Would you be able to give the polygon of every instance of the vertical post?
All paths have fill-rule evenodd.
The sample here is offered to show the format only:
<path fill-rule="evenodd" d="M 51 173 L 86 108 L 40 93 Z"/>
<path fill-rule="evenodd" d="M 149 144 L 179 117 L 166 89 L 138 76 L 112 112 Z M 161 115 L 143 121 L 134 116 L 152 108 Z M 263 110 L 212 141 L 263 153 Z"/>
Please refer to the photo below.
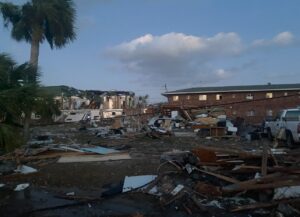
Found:
<path fill-rule="evenodd" d="M 262 141 L 263 146 L 262 159 L 261 169 L 261 173 L 262 177 L 266 176 L 267 174 L 267 169 L 268 155 L 268 151 L 267 144 L 263 142 Z"/>

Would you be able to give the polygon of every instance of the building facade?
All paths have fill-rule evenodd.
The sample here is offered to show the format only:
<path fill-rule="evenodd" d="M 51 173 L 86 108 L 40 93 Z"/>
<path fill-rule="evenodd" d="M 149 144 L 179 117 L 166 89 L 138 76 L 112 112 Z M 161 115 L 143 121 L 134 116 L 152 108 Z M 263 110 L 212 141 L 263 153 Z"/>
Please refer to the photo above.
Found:
<path fill-rule="evenodd" d="M 300 84 L 269 84 L 267 85 L 258 85 L 236 86 L 214 87 L 205 87 L 185 89 L 163 93 L 168 99 L 168 104 L 164 106 L 170 110 L 183 109 L 203 109 L 222 108 L 230 119 L 234 119 L 238 117 L 244 119 L 250 123 L 261 123 L 266 117 L 274 117 L 281 110 L 287 108 L 291 108 L 300 106 Z"/>

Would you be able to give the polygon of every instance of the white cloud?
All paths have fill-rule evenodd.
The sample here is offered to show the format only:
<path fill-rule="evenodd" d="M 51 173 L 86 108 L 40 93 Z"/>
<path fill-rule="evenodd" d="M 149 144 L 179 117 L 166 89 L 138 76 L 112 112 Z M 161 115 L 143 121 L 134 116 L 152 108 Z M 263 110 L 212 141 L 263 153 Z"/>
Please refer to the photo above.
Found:
<path fill-rule="evenodd" d="M 278 34 L 270 40 L 262 39 L 256 40 L 251 44 L 255 47 L 264 46 L 283 46 L 291 44 L 294 42 L 294 35 L 290 32 L 286 31 Z"/>
<path fill-rule="evenodd" d="M 190 35 L 186 35 L 182 33 L 170 33 L 160 36 L 155 36 L 148 34 L 128 42 L 123 43 L 114 47 L 110 49 L 110 53 L 125 61 L 128 60 L 146 56 L 150 57 L 154 55 L 169 57 L 180 57 L 188 55 L 199 55 L 215 57 L 219 56 L 228 55 L 232 55 L 236 54 L 240 52 L 242 48 L 241 43 L 239 36 L 235 33 L 219 33 L 213 37 L 207 38 L 198 37 Z"/>
<path fill-rule="evenodd" d="M 294 37 L 292 33 L 290 32 L 283 32 L 281 33 L 280 33 L 276 36 L 273 38 L 273 43 L 283 45 L 291 44 L 293 41 Z"/>
<path fill-rule="evenodd" d="M 171 84 L 185 84 L 184 86 L 204 84 L 216 82 L 229 78 L 239 72 L 233 68 L 243 68 L 236 65 L 232 66 L 228 69 L 221 67 L 215 67 L 219 60 L 225 61 L 229 59 L 233 59 L 247 52 L 249 48 L 253 48 L 264 45 L 287 45 L 292 43 L 294 36 L 289 32 L 283 32 L 277 35 L 272 40 L 256 40 L 250 46 L 245 45 L 238 34 L 233 32 L 227 33 L 219 33 L 211 37 L 201 37 L 174 32 L 158 36 L 147 34 L 130 41 L 122 43 L 116 46 L 109 48 L 107 52 L 110 57 L 116 60 L 129 72 L 135 72 L 140 82 L 152 85 L 160 85 L 166 83 Z"/>

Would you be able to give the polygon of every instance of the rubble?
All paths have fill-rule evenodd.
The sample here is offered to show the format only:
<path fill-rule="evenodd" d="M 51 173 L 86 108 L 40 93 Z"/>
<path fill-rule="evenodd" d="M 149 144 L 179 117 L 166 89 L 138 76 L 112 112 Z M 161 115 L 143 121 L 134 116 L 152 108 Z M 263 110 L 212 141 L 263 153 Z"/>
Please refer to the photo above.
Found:
<path fill-rule="evenodd" d="M 227 154 L 218 153 L 209 149 L 204 148 L 200 148 L 185 152 L 179 151 L 164 153 L 161 157 L 161 165 L 170 164 L 177 169 L 173 170 L 163 171 L 160 165 L 158 169 L 158 173 L 155 179 L 149 184 L 143 188 L 143 192 L 151 194 L 150 189 L 156 188 L 156 195 L 163 206 L 168 206 L 178 200 L 182 202 L 182 209 L 184 209 L 189 213 L 197 212 L 193 206 L 194 205 L 202 212 L 207 212 L 211 208 L 228 212 L 237 212 L 247 210 L 251 210 L 266 209 L 262 212 L 268 213 L 268 208 L 276 206 L 280 204 L 287 204 L 300 201 L 299 188 L 300 178 L 298 169 L 288 168 L 275 164 L 270 154 L 266 154 L 267 164 L 267 174 L 258 177 L 254 177 L 256 172 L 252 168 L 260 169 L 258 158 L 263 159 L 266 153 L 262 150 L 255 153 L 244 151 L 238 153 L 234 152 Z M 273 199 L 268 202 L 260 201 L 261 194 L 272 190 L 269 194 L 273 195 Z M 227 161 L 233 156 L 235 160 L 239 159 L 242 165 L 236 165 L 236 161 Z M 282 159 L 276 163 L 284 164 L 284 160 Z M 192 156 L 196 157 L 197 161 L 190 160 Z M 150 178 L 149 180 L 143 184 L 150 182 Z M 242 170 L 247 168 L 251 170 Z"/>
<path fill-rule="evenodd" d="M 224 215 L 233 216 L 237 213 L 246 213 L 253 216 L 267 216 L 274 211 L 282 215 L 292 215 L 298 211 L 297 206 L 300 202 L 299 151 L 280 148 L 272 149 L 270 144 L 261 141 L 247 142 L 239 137 L 239 130 L 222 114 L 213 115 L 209 114 L 199 114 L 195 115 L 187 111 L 183 114 L 189 115 L 189 120 L 182 119 L 178 113 L 171 118 L 164 116 L 156 116 L 148 122 L 136 124 L 130 123 L 130 119 L 117 118 L 112 120 L 109 125 L 83 123 L 58 126 L 53 126 L 54 132 L 40 131 L 35 135 L 47 135 L 52 139 L 51 143 L 33 143 L 0 157 L 1 162 L 0 167 L 1 175 L 4 179 L 5 188 L 12 188 L 21 183 L 29 185 L 20 185 L 19 189 L 26 188 L 30 185 L 48 186 L 47 180 L 42 181 L 39 177 L 42 172 L 44 177 L 59 171 L 61 178 L 56 178 L 54 186 L 60 186 L 62 180 L 68 180 L 64 175 L 72 177 L 75 181 L 70 180 L 64 184 L 58 197 L 68 200 L 79 200 L 75 203 L 94 208 L 98 206 L 91 201 L 108 200 L 113 197 L 130 197 L 137 194 L 145 200 L 149 197 L 165 210 L 170 210 L 188 215 L 220 216 Z M 77 189 L 69 188 L 70 182 L 76 182 L 78 176 L 87 181 L 81 182 Z M 79 194 L 78 189 L 88 189 L 99 196 Z M 105 179 L 110 185 L 99 184 L 95 187 L 90 187 L 91 183 L 102 183 Z M 75 175 L 69 172 L 74 170 Z M 117 176 L 120 182 L 116 183 Z M 98 171 L 100 164 L 102 169 Z M 81 170 L 76 171 L 79 166 Z"/>

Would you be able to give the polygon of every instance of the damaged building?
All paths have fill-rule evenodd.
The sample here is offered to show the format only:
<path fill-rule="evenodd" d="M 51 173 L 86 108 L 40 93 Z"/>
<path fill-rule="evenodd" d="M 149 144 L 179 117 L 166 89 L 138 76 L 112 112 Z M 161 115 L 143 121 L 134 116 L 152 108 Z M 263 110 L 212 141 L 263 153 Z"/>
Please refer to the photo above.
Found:
<path fill-rule="evenodd" d="M 260 123 L 267 118 L 275 117 L 278 112 L 283 109 L 300 106 L 300 83 L 296 84 L 278 84 L 256 85 L 234 86 L 206 87 L 201 87 L 184 89 L 166 92 L 162 94 L 168 98 L 168 104 L 164 105 L 164 109 L 170 111 L 186 109 L 186 110 L 193 109 L 212 109 L 216 108 L 224 110 L 227 116 L 233 119 L 242 118 L 251 123 Z"/>
<path fill-rule="evenodd" d="M 134 98 L 135 94 L 133 92 L 127 91 L 107 91 L 87 90 L 87 95 L 91 96 L 91 101 L 89 107 L 90 108 L 96 109 L 100 109 L 101 117 L 106 118 L 110 118 L 123 115 L 124 109 L 132 108 L 134 104 Z"/>

